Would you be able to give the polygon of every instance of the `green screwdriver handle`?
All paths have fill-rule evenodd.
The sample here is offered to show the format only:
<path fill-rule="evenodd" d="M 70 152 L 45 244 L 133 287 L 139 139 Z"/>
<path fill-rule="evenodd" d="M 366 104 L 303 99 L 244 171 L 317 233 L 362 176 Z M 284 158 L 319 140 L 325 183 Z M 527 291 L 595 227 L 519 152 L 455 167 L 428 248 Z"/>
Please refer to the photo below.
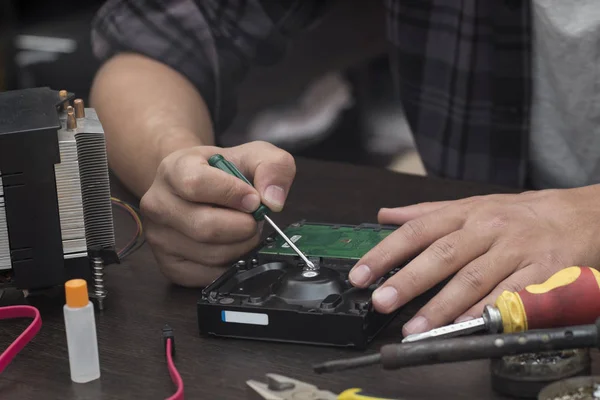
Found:
<path fill-rule="evenodd" d="M 251 182 L 241 173 L 233 163 L 227 160 L 220 154 L 215 154 L 209 158 L 208 162 L 211 166 L 219 169 L 242 180 L 248 184 L 253 186 Z M 268 207 L 261 203 L 257 210 L 253 212 L 253 216 L 256 221 L 260 221 L 271 211 Z"/>

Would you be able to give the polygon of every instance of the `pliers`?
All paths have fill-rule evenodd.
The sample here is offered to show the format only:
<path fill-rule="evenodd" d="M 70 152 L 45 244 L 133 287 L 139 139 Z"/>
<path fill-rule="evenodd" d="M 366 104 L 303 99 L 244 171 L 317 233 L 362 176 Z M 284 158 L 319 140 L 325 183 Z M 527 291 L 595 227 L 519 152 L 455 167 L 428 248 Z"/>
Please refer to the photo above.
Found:
<path fill-rule="evenodd" d="M 325 400 L 393 400 L 395 399 L 377 397 L 366 394 L 360 389 L 356 388 L 348 389 L 338 395 L 330 391 L 322 390 L 315 386 L 301 381 L 277 374 L 266 374 L 267 381 L 266 383 L 253 380 L 247 380 L 247 385 L 266 400 L 308 400 L 312 399 Z"/>

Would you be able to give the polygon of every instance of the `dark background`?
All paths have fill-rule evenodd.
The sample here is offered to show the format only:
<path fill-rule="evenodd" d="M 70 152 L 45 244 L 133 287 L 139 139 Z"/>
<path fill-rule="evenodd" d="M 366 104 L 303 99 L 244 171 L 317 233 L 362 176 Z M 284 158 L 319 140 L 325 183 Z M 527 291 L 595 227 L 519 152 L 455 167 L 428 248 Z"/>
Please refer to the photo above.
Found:
<path fill-rule="evenodd" d="M 354 105 L 343 113 L 340 121 L 329 129 L 323 139 L 297 151 L 288 149 L 294 155 L 327 160 L 344 161 L 360 164 L 387 166 L 398 153 L 398 147 L 391 152 L 369 151 L 367 142 L 370 138 L 364 123 L 370 112 L 382 105 L 395 105 L 386 53 L 385 26 L 385 13 L 380 1 L 346 0 L 337 3 L 326 18 L 317 27 L 298 38 L 291 47 L 287 59 L 273 67 L 257 69 L 251 72 L 241 89 L 238 118 L 226 134 L 222 145 L 234 145 L 246 141 L 245 125 L 259 111 L 294 100 L 314 80 L 331 71 L 340 71 L 352 85 Z M 49 86 L 56 90 L 67 88 L 87 102 L 90 86 L 99 64 L 92 54 L 90 43 L 90 24 L 96 12 L 103 2 L 98 0 L 66 0 L 59 2 L 40 0 L 3 0 L 0 10 L 1 41 L 4 45 L 0 51 L 0 90 L 40 86 Z M 74 52 L 67 54 L 57 54 L 54 60 L 24 66 L 18 61 L 24 52 L 15 45 L 19 35 L 36 35 L 72 39 L 77 45 Z"/>

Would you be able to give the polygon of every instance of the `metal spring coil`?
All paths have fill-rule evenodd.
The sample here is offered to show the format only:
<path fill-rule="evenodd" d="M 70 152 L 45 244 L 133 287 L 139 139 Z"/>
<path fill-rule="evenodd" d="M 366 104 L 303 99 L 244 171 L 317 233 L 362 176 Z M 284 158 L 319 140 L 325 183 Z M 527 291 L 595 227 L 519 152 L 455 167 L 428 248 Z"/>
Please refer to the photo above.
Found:
<path fill-rule="evenodd" d="M 106 296 L 106 291 L 104 287 L 104 261 L 100 258 L 95 258 L 92 260 L 93 264 L 94 295 L 101 299 Z"/>

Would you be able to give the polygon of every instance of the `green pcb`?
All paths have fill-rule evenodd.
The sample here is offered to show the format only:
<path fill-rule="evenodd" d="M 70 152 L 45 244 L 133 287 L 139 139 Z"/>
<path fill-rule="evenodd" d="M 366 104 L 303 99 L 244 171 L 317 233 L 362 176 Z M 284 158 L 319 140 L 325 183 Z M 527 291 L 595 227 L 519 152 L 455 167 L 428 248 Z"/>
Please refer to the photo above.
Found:
<path fill-rule="evenodd" d="M 284 231 L 294 244 L 308 257 L 322 257 L 358 260 L 388 235 L 393 232 L 393 228 L 382 228 L 376 229 L 369 227 L 340 226 L 321 224 L 290 225 Z M 295 255 L 294 250 L 278 235 L 274 235 L 274 241 L 261 249 L 260 254 L 267 255 Z"/>

